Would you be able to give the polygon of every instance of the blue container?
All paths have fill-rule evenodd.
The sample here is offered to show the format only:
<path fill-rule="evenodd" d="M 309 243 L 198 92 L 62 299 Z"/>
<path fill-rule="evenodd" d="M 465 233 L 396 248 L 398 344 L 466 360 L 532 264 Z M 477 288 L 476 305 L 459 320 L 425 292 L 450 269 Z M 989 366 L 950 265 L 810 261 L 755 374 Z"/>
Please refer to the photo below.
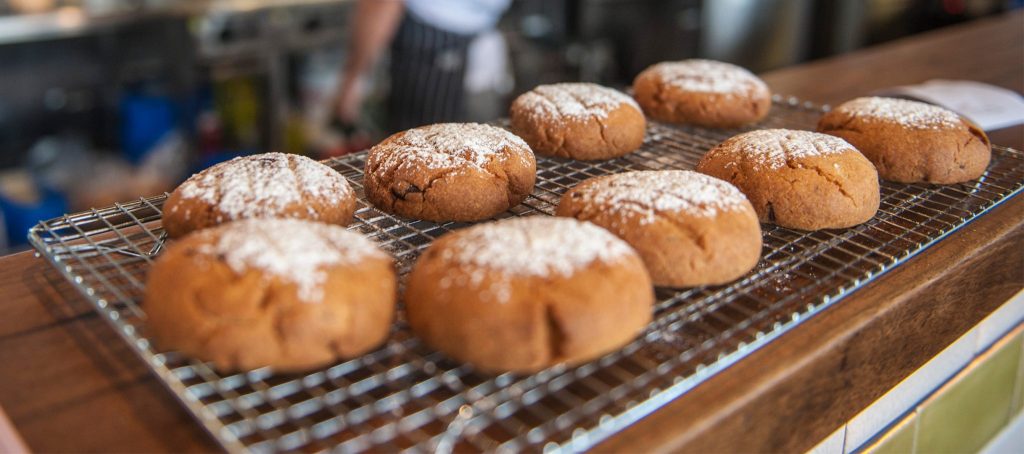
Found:
<path fill-rule="evenodd" d="M 3 214 L 9 245 L 14 246 L 26 243 L 28 230 L 40 221 L 55 218 L 68 212 L 68 204 L 66 199 L 63 195 L 51 190 L 41 190 L 41 199 L 36 204 L 24 204 L 10 199 L 4 195 L 0 193 L 0 210 Z"/>
<path fill-rule="evenodd" d="M 177 112 L 172 99 L 168 97 L 152 96 L 137 94 L 127 94 L 122 97 L 120 105 L 121 125 L 121 146 L 123 154 L 128 161 L 134 164 L 140 163 L 146 155 L 164 136 L 177 129 Z"/>

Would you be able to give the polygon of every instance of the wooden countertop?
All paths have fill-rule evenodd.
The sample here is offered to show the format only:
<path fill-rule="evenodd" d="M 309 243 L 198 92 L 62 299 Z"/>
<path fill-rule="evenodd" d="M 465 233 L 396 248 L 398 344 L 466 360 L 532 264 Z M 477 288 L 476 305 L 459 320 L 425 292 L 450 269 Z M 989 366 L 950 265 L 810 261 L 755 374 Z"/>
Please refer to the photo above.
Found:
<path fill-rule="evenodd" d="M 676 450 L 707 452 L 740 451 L 795 451 L 808 449 L 962 334 L 1024 285 L 1024 198 L 1016 197 L 971 224 L 662 409 L 599 446 L 603 451 Z M 0 302 L 5 314 L 0 319 L 0 405 L 27 446 L 36 451 L 210 451 L 218 448 L 81 296 L 42 260 L 23 253 L 0 258 Z M 774 91 L 818 102 L 834 103 L 884 87 L 939 78 L 974 79 L 1024 92 L 1024 14 L 1020 12 L 921 35 L 827 60 L 764 74 Z M 1024 149 L 1024 126 L 992 133 L 993 142 Z M 0 418 L 0 451 L 15 450 L 18 442 Z"/>

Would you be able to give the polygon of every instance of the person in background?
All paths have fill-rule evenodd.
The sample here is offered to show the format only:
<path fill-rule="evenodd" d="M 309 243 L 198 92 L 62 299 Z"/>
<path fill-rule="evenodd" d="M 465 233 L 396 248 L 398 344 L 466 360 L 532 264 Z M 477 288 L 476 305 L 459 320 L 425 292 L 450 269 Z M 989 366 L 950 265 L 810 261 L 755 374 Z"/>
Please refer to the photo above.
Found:
<path fill-rule="evenodd" d="M 493 28 L 512 0 L 359 0 L 354 11 L 348 56 L 342 71 L 336 103 L 336 120 L 343 125 L 355 124 L 359 118 L 365 93 L 365 78 L 390 43 L 389 75 L 391 84 L 388 102 L 388 129 L 394 132 L 426 124 L 462 120 L 464 113 L 464 83 L 468 47 L 475 35 Z"/>

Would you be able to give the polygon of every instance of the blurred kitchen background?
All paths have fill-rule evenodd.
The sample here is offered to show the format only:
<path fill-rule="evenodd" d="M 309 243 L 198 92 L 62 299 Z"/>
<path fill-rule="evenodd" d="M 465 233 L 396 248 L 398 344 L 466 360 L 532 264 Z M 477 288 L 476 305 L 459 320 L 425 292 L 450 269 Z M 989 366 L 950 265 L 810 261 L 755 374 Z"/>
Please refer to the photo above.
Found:
<path fill-rule="evenodd" d="M 238 155 L 274 150 L 325 158 L 363 149 L 381 138 L 386 115 L 383 100 L 387 92 L 386 71 L 376 71 L 360 123 L 355 128 L 331 129 L 332 97 L 345 56 L 352 0 L 0 0 L 0 217 L 0 252 L 22 249 L 26 230 L 38 220 L 168 191 L 193 172 Z M 1021 1 L 991 0 L 515 0 L 498 25 L 498 33 L 486 34 L 471 51 L 466 83 L 468 116 L 483 122 L 503 116 L 512 97 L 541 83 L 580 80 L 623 88 L 646 66 L 658 61 L 700 57 L 729 61 L 758 72 L 841 53 L 899 37 L 1020 7 Z"/>

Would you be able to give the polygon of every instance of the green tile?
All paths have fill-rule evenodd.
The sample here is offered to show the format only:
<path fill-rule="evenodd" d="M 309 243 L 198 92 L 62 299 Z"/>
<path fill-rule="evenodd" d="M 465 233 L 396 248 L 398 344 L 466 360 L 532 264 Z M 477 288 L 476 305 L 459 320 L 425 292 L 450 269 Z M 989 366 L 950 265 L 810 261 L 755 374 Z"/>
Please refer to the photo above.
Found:
<path fill-rule="evenodd" d="M 863 451 L 864 454 L 908 454 L 914 452 L 914 441 L 915 429 L 917 425 L 917 414 L 914 412 L 907 416 L 874 442 L 867 446 Z"/>
<path fill-rule="evenodd" d="M 976 452 L 1008 423 L 1021 359 L 1022 340 L 1019 336 L 1009 341 L 1001 341 L 995 346 L 996 350 L 988 352 L 922 404 L 919 410 L 919 417 L 916 449 L 918 453 Z"/>
<path fill-rule="evenodd" d="M 1024 332 L 1022 332 L 1017 334 L 1018 342 L 1022 342 L 1021 353 L 1021 357 L 1018 372 L 1016 387 L 1016 399 L 1014 400 L 1013 407 L 1011 414 L 1016 414 L 1024 410 L 1024 339 Z"/>

